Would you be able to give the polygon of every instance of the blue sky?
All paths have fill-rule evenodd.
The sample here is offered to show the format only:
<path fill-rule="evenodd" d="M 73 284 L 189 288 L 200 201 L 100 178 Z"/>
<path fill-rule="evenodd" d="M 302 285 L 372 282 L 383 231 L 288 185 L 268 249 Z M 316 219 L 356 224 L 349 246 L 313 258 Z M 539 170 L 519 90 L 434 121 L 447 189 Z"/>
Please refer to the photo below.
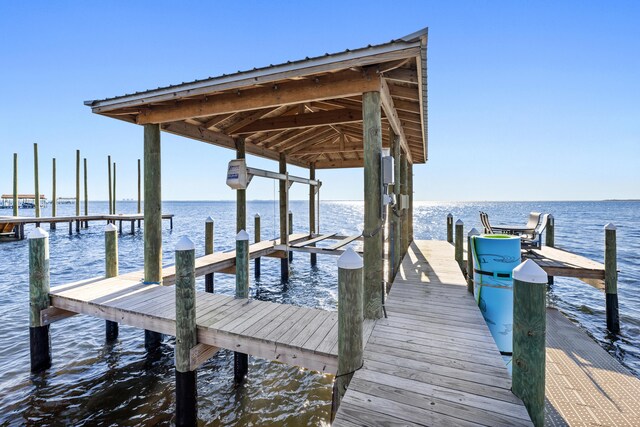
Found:
<path fill-rule="evenodd" d="M 640 2 L 455 1 L 191 2 L 186 1 L 90 2 L 4 2 L 0 2 L 0 86 L 0 192 L 11 192 L 12 152 L 20 153 L 20 191 L 33 192 L 33 142 L 39 143 L 41 193 L 51 194 L 51 157 L 57 157 L 59 196 L 74 195 L 75 149 L 88 159 L 90 199 L 107 199 L 106 157 L 109 153 L 118 165 L 118 197 L 134 198 L 136 194 L 136 161 L 142 157 L 142 128 L 93 114 L 82 102 L 305 57 L 380 43 L 429 27 L 428 65 L 429 105 L 429 163 L 414 166 L 416 200 L 573 200 L 640 197 Z M 226 165 L 235 153 L 195 141 L 163 134 L 163 199 L 234 199 L 234 193 L 224 185 Z M 363 199 L 362 169 L 320 171 L 323 199 Z M 247 195 L 251 199 L 271 199 L 274 194 L 271 180 L 254 180 Z M 250 156 L 249 165 L 274 170 L 277 164 Z M 292 199 L 306 199 L 308 189 L 293 185 Z M 306 170 L 293 168 L 293 173 L 306 175 Z"/>

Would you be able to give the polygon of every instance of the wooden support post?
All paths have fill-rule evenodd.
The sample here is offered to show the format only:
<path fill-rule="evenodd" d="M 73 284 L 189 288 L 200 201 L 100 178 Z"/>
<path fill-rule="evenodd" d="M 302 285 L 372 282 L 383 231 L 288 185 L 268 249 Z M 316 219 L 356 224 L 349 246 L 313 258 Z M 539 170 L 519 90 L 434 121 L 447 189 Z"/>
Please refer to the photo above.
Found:
<path fill-rule="evenodd" d="M 51 365 L 51 358 L 49 325 L 42 325 L 40 313 L 49 307 L 50 303 L 49 296 L 50 285 L 49 262 L 49 244 L 48 233 L 40 228 L 36 228 L 29 236 L 29 288 L 30 350 L 31 372 L 39 372 L 48 369 Z"/>
<path fill-rule="evenodd" d="M 52 199 L 51 216 L 56 218 L 57 210 L 57 200 L 56 177 L 56 160 L 54 157 L 52 160 Z M 56 230 L 56 222 L 51 222 L 50 225 L 50 230 Z"/>
<path fill-rule="evenodd" d="M 236 190 L 236 233 L 240 231 L 246 229 L 246 190 Z M 244 138 L 235 138 L 236 148 L 236 159 L 246 159 L 245 142 Z"/>
<path fill-rule="evenodd" d="M 279 180 L 279 207 L 280 229 L 280 243 L 288 249 L 289 243 L 288 224 L 287 226 L 288 218 L 288 180 Z M 288 257 L 281 258 L 281 280 L 283 283 L 289 281 L 289 261 Z M 279 173 L 283 174 L 287 174 L 287 168 L 286 157 L 284 153 L 280 153 L 279 162 Z"/>
<path fill-rule="evenodd" d="M 117 213 L 116 206 L 116 162 L 113 162 L 113 206 L 112 211 L 114 215 Z"/>
<path fill-rule="evenodd" d="M 76 217 L 80 217 L 80 205 L 81 201 L 80 190 L 80 150 L 76 150 L 76 188 L 75 209 L 75 213 Z"/>
<path fill-rule="evenodd" d="M 13 216 L 18 216 L 19 211 L 18 210 L 18 154 L 14 152 L 13 157 L 13 203 L 12 210 Z"/>
<path fill-rule="evenodd" d="M 257 243 L 261 241 L 261 217 L 257 212 L 254 217 L 254 242 Z M 261 270 L 261 257 L 255 258 L 254 274 L 256 279 L 260 278 Z"/>
<path fill-rule="evenodd" d="M 123 225 L 122 227 L 123 221 L 121 220 L 119 220 L 119 234 L 122 235 L 123 233 Z"/>
<path fill-rule="evenodd" d="M 407 221 L 408 209 L 402 209 L 401 212 L 401 253 L 400 255 L 401 259 L 406 255 L 409 244 L 408 235 L 408 219 Z M 401 187 L 400 189 L 401 195 L 406 195 L 408 190 L 408 180 L 407 176 L 408 172 L 408 165 L 407 156 L 405 152 L 401 152 L 400 160 L 401 162 Z"/>
<path fill-rule="evenodd" d="M 144 198 L 145 202 L 144 217 L 145 224 L 144 237 L 144 279 L 146 283 L 162 284 L 162 225 L 161 202 L 161 150 L 160 127 L 156 124 L 146 124 L 144 128 Z M 145 335 L 145 346 L 147 350 L 151 350 L 158 346 L 162 340 L 162 334 L 146 330 Z M 115 205 L 115 187 L 113 197 Z"/>
<path fill-rule="evenodd" d="M 467 243 L 467 261 L 466 265 L 467 281 L 467 289 L 469 293 L 473 294 L 474 290 L 474 284 L 473 280 L 474 276 L 474 265 L 473 242 L 472 236 L 478 236 L 481 234 L 477 229 L 473 228 L 468 232 Z"/>
<path fill-rule="evenodd" d="M 205 221 L 205 255 L 213 254 L 214 250 L 214 220 L 210 215 Z M 205 292 L 212 293 L 214 292 L 214 273 L 209 273 L 205 275 Z"/>
<path fill-rule="evenodd" d="M 72 232 L 73 226 L 73 221 L 69 221 L 69 225 L 68 227 L 69 231 L 69 235 L 71 235 L 74 233 Z"/>
<path fill-rule="evenodd" d="M 618 305 L 617 282 L 617 257 L 616 228 L 613 224 L 609 223 L 605 227 L 605 251 L 604 255 L 605 273 L 606 316 L 607 328 L 611 333 L 616 334 L 620 332 L 619 312 Z"/>
<path fill-rule="evenodd" d="M 316 206 L 315 202 L 316 192 L 316 187 L 312 185 L 309 185 L 309 234 L 312 235 L 316 233 Z M 315 163 L 312 162 L 309 167 L 309 180 L 315 180 Z M 310 253 L 310 260 L 311 266 L 315 266 L 317 263 L 317 255 L 314 253 Z"/>
<path fill-rule="evenodd" d="M 452 243 L 453 243 L 453 216 L 450 212 L 446 217 L 447 231 L 447 242 Z"/>
<path fill-rule="evenodd" d="M 39 182 L 38 152 L 38 148 L 37 143 L 34 143 L 34 183 L 35 193 L 34 197 L 35 197 L 34 203 L 35 209 L 35 217 L 38 218 L 40 217 L 41 209 L 40 203 Z"/>
<path fill-rule="evenodd" d="M 546 352 L 545 348 L 546 330 L 546 294 L 547 274 L 533 260 L 526 260 L 513 270 L 514 287 L 513 304 L 513 345 L 512 390 L 514 394 L 522 399 L 535 426 L 544 426 Z"/>
<path fill-rule="evenodd" d="M 464 226 L 462 220 L 459 219 L 455 224 L 455 259 L 462 270 L 463 264 L 463 238 L 464 240 L 463 228 Z"/>
<path fill-rule="evenodd" d="M 383 260 L 382 203 L 381 153 L 382 147 L 381 114 L 380 92 L 365 92 L 363 96 L 363 128 L 364 150 L 364 192 L 365 196 L 364 215 L 364 281 L 365 285 L 363 297 L 364 311 L 364 319 L 377 319 L 382 317 L 383 294 L 383 275 L 382 264 Z"/>
<path fill-rule="evenodd" d="M 288 231 L 289 235 L 293 234 L 293 215 L 292 211 L 289 210 L 288 213 Z M 293 251 L 289 251 L 289 262 L 292 262 L 293 260 Z"/>
<path fill-rule="evenodd" d="M 546 243 L 545 241 L 546 246 L 553 247 L 555 246 L 555 221 L 553 215 L 549 215 L 547 219 L 546 232 Z"/>
<path fill-rule="evenodd" d="M 413 199 L 414 195 L 413 188 L 413 164 L 409 162 L 408 163 L 407 179 L 408 183 L 408 191 L 407 191 L 409 202 L 407 216 L 408 240 L 409 244 L 414 241 L 413 224 Z"/>
<path fill-rule="evenodd" d="M 402 241 L 401 236 L 402 232 L 401 227 L 401 212 L 398 207 L 401 191 L 401 150 L 400 137 L 394 133 L 391 143 L 392 143 L 392 155 L 394 159 L 394 181 L 393 190 L 396 202 L 393 208 L 392 218 L 393 240 L 393 251 L 394 267 L 393 275 L 395 276 L 399 268 L 402 261 Z"/>
<path fill-rule="evenodd" d="M 84 167 L 84 215 L 88 217 L 88 178 L 87 163 L 87 159 L 85 158 L 83 159 Z M 85 221 L 84 224 L 85 228 L 88 228 L 88 221 Z"/>
<path fill-rule="evenodd" d="M 109 278 L 118 276 L 119 272 L 118 251 L 118 239 L 116 227 L 112 224 L 107 224 L 105 228 L 105 276 Z M 117 339 L 119 331 L 118 324 L 117 322 L 106 320 L 105 329 L 106 340 L 111 341 Z"/>
<path fill-rule="evenodd" d="M 340 402 L 346 391 L 354 372 L 362 366 L 363 358 L 363 294 L 364 290 L 363 273 L 363 260 L 352 248 L 348 248 L 338 260 L 338 369 L 334 384 L 332 408 L 332 420 L 339 406 Z"/>
<path fill-rule="evenodd" d="M 176 319 L 175 360 L 176 380 L 176 426 L 197 426 L 197 383 L 196 370 L 191 370 L 191 349 L 197 345 L 195 274 L 195 244 L 186 237 L 182 237 L 175 246 L 175 264 L 176 278 L 175 285 Z"/>
<path fill-rule="evenodd" d="M 141 162 L 139 158 L 138 161 L 138 184 L 137 191 L 138 189 L 137 209 L 137 213 L 140 214 L 142 213 L 141 206 Z M 140 228 L 141 222 L 142 221 L 138 220 L 138 228 Z"/>
<path fill-rule="evenodd" d="M 109 214 L 113 214 L 112 208 L 113 206 L 112 190 L 112 186 L 111 161 L 111 157 L 112 156 L 108 155 L 108 191 L 109 203 L 108 210 Z"/>
<path fill-rule="evenodd" d="M 236 237 L 236 298 L 249 298 L 249 234 L 244 230 L 240 230 Z M 247 375 L 248 369 L 248 355 L 242 353 L 234 352 L 234 379 L 236 383 L 241 383 Z"/>

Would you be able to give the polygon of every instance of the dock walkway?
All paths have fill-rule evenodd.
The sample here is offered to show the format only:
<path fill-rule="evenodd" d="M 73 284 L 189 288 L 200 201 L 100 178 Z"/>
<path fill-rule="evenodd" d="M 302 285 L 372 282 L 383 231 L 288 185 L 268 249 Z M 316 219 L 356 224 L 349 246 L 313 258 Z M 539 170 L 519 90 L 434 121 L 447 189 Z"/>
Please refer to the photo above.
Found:
<path fill-rule="evenodd" d="M 524 404 L 510 392 L 511 380 L 501 356 L 473 298 L 467 291 L 465 280 L 454 258 L 453 246 L 444 241 L 413 241 L 392 286 L 386 305 L 388 318 L 378 320 L 364 350 L 364 366 L 355 373 L 336 415 L 334 426 L 379 425 L 532 425 Z"/>

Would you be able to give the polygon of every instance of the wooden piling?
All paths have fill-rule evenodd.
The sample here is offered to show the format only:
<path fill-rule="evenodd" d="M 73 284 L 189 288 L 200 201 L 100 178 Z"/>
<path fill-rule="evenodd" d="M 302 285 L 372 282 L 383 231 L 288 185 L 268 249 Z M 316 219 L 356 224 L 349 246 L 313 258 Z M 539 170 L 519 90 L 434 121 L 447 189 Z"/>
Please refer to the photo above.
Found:
<path fill-rule="evenodd" d="M 289 210 L 288 213 L 288 231 L 289 235 L 293 234 L 293 215 L 292 211 Z M 293 251 L 289 251 L 289 262 L 292 262 L 293 260 Z"/>
<path fill-rule="evenodd" d="M 407 193 L 409 197 L 408 203 L 407 220 L 408 236 L 408 240 L 409 244 L 413 241 L 414 237 L 413 226 L 413 200 L 414 196 L 413 185 L 413 164 L 410 162 L 408 162 L 408 170 L 407 175 L 408 185 L 408 189 Z"/>
<path fill-rule="evenodd" d="M 40 217 L 41 209 L 40 202 L 39 183 L 38 152 L 38 148 L 37 143 L 34 143 L 34 182 L 35 192 L 34 196 L 35 198 L 34 202 L 35 210 L 35 217 L 38 218 Z"/>
<path fill-rule="evenodd" d="M 197 426 L 197 384 L 196 371 L 191 369 L 191 349 L 195 347 L 197 343 L 196 309 L 195 274 L 195 246 L 191 240 L 186 237 L 182 237 L 177 244 L 175 250 L 175 269 L 176 273 L 175 290 L 176 312 L 175 366 L 176 374 L 176 426 Z"/>
<path fill-rule="evenodd" d="M 138 160 L 138 170 L 137 168 L 138 174 L 138 184 L 137 188 L 138 192 L 137 205 L 137 212 L 138 214 L 142 213 L 141 206 L 141 162 L 139 158 Z"/>
<path fill-rule="evenodd" d="M 363 296 L 364 312 L 364 319 L 377 319 L 382 317 L 383 291 L 383 279 L 382 262 L 383 258 L 382 207 L 381 151 L 382 147 L 381 114 L 380 92 L 365 92 L 363 96 L 363 128 L 364 150 L 364 192 L 365 196 L 364 215 L 364 292 Z"/>
<path fill-rule="evenodd" d="M 522 399 L 535 426 L 544 426 L 546 352 L 545 348 L 546 330 L 546 294 L 547 274 L 534 261 L 527 260 L 513 270 L 514 287 L 513 302 L 513 350 L 512 389 L 514 394 Z"/>
<path fill-rule="evenodd" d="M 309 185 L 309 234 L 312 235 L 316 233 L 316 206 L 315 202 L 316 190 L 316 186 Z M 309 180 L 315 180 L 315 164 L 316 163 L 312 162 L 309 167 Z M 317 254 L 311 252 L 310 256 L 310 260 L 311 266 L 315 266 L 317 263 Z"/>
<path fill-rule="evenodd" d="M 546 239 L 545 244 L 550 247 L 554 247 L 555 243 L 555 221 L 553 215 L 549 215 L 547 219 L 546 232 Z"/>
<path fill-rule="evenodd" d="M 56 160 L 54 157 L 52 160 L 52 199 L 51 216 L 56 218 L 57 210 L 57 200 L 56 177 Z M 56 224 L 57 223 L 54 222 L 50 223 L 50 230 L 56 230 Z"/>
<path fill-rule="evenodd" d="M 116 227 L 112 224 L 107 224 L 105 228 L 105 276 L 108 278 L 118 276 L 119 272 L 118 251 L 118 239 Z M 117 322 L 106 320 L 105 323 L 105 333 L 107 342 L 117 339 L 119 331 L 118 324 Z"/>
<path fill-rule="evenodd" d="M 112 156 L 108 155 L 108 190 L 109 204 L 108 208 L 109 214 L 113 214 L 112 207 L 113 207 L 112 190 L 112 183 L 111 178 L 112 180 L 111 171 L 111 157 Z"/>
<path fill-rule="evenodd" d="M 279 180 L 279 208 L 280 230 L 280 243 L 288 249 L 289 243 L 288 224 L 287 226 L 288 218 L 288 180 Z M 284 256 L 281 260 L 281 280 L 283 283 L 289 281 L 289 258 Z M 283 174 L 287 174 L 287 168 L 286 157 L 284 153 L 280 153 L 279 160 L 279 173 Z"/>
<path fill-rule="evenodd" d="M 458 263 L 461 268 L 463 263 L 463 237 L 464 239 L 463 228 L 464 226 L 462 220 L 459 219 L 455 224 L 455 259 Z"/>
<path fill-rule="evenodd" d="M 158 124 L 145 124 L 144 129 L 144 198 L 145 202 L 144 217 L 145 228 L 144 233 L 144 279 L 146 283 L 162 284 L 162 226 L 161 203 L 161 149 L 160 128 Z M 162 334 L 146 330 L 145 335 L 145 346 L 149 351 L 158 346 L 162 340 Z M 113 198 L 115 200 L 115 188 Z"/>
<path fill-rule="evenodd" d="M 235 298 L 249 298 L 249 234 L 244 230 L 240 230 L 236 237 L 236 289 Z M 234 379 L 236 383 L 241 383 L 247 375 L 248 369 L 248 355 L 243 353 L 234 352 Z"/>
<path fill-rule="evenodd" d="M 13 157 L 13 201 L 12 212 L 13 216 L 18 216 L 19 211 L 18 210 L 18 154 L 14 152 Z"/>
<path fill-rule="evenodd" d="M 473 280 L 474 276 L 474 261 L 472 237 L 475 236 L 479 236 L 480 232 L 476 229 L 472 228 L 469 232 L 467 236 L 467 261 L 466 265 L 467 281 L 467 288 L 468 292 L 473 294 L 474 290 L 474 284 Z"/>
<path fill-rule="evenodd" d="M 399 268 L 402 258 L 401 254 L 402 252 L 402 241 L 401 237 L 402 233 L 401 226 L 401 212 L 398 208 L 401 192 L 401 150 L 400 137 L 394 133 L 392 140 L 392 155 L 394 159 L 394 181 L 393 190 L 395 197 L 395 204 L 391 217 L 393 233 L 393 249 L 394 269 L 393 274 L 395 275 Z"/>
<path fill-rule="evenodd" d="M 613 224 L 609 223 L 605 227 L 605 251 L 604 255 L 605 273 L 606 316 L 607 328 L 611 333 L 618 334 L 620 330 L 617 285 L 617 255 L 616 228 Z"/>
<path fill-rule="evenodd" d="M 400 261 L 405 256 L 408 248 L 409 243 L 408 236 L 408 232 L 407 209 L 403 208 L 400 212 L 401 230 L 401 244 Z M 407 195 L 408 187 L 408 178 L 407 180 L 408 165 L 407 156 L 405 152 L 401 152 L 400 160 L 401 178 L 401 182 L 400 187 L 401 197 Z"/>
<path fill-rule="evenodd" d="M 81 191 L 80 188 L 80 150 L 76 150 L 76 193 L 75 208 L 75 212 L 76 218 L 80 216 Z"/>
<path fill-rule="evenodd" d="M 364 290 L 363 273 L 363 260 L 352 248 L 348 248 L 338 259 L 338 368 L 335 380 L 333 394 L 332 414 L 335 414 L 351 380 L 355 371 L 361 367 L 363 362 L 363 294 Z"/>
<path fill-rule="evenodd" d="M 84 215 L 88 217 L 88 180 L 87 159 L 85 158 L 83 159 L 84 173 Z M 84 225 L 86 229 L 87 228 L 88 228 L 89 221 L 85 221 Z"/>
<path fill-rule="evenodd" d="M 213 254 L 214 250 L 214 220 L 210 215 L 205 221 L 205 255 Z M 205 292 L 212 293 L 214 292 L 214 273 L 209 273 L 205 275 Z"/>
<path fill-rule="evenodd" d="M 41 321 L 41 311 L 47 309 L 50 304 L 49 296 L 50 284 L 49 261 L 49 241 L 47 232 L 38 227 L 29 236 L 29 301 L 30 313 L 29 317 L 30 325 L 30 353 L 31 371 L 35 373 L 48 369 L 51 365 L 51 358 L 49 325 L 43 325 Z"/>
<path fill-rule="evenodd" d="M 453 216 L 450 212 L 446 217 L 447 231 L 447 242 L 452 243 L 453 243 Z"/>
<path fill-rule="evenodd" d="M 254 217 L 254 243 L 257 243 L 261 241 L 261 217 L 257 212 Z M 261 257 L 255 258 L 254 273 L 256 279 L 260 278 L 261 270 Z"/>
<path fill-rule="evenodd" d="M 117 201 L 116 196 L 116 162 L 113 162 L 113 206 L 112 211 L 114 215 L 117 213 L 116 206 Z"/>

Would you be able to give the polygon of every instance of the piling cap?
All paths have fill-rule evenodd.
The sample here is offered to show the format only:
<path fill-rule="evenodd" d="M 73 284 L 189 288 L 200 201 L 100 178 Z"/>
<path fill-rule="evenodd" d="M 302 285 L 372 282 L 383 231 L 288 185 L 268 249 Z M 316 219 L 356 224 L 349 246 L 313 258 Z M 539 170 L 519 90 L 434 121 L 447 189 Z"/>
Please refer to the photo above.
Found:
<path fill-rule="evenodd" d="M 176 251 L 180 251 L 195 250 L 195 244 L 186 236 L 184 236 L 180 238 L 180 240 L 176 243 L 175 250 Z"/>
<path fill-rule="evenodd" d="M 456 225 L 462 225 L 464 224 L 462 220 L 460 219 L 458 219 L 455 224 Z"/>
<path fill-rule="evenodd" d="M 204 221 L 207 223 L 213 223 L 214 221 L 214 219 L 210 216 Z"/>
<path fill-rule="evenodd" d="M 614 231 L 616 230 L 616 226 L 615 225 L 611 223 L 607 223 L 604 227 L 605 230 L 614 230 Z"/>
<path fill-rule="evenodd" d="M 345 251 L 338 259 L 337 264 L 338 268 L 345 269 L 358 269 L 363 268 L 363 260 L 353 249 L 349 247 Z"/>
<path fill-rule="evenodd" d="M 472 228 L 468 233 L 468 236 L 476 236 L 481 234 L 476 228 Z"/>
<path fill-rule="evenodd" d="M 238 241 L 247 241 L 249 240 L 249 236 L 247 232 L 243 229 L 237 234 L 236 239 Z"/>
<path fill-rule="evenodd" d="M 108 232 L 117 231 L 117 227 L 112 223 L 110 223 L 105 226 L 105 230 L 103 231 Z"/>
<path fill-rule="evenodd" d="M 39 227 L 38 227 L 30 233 L 28 237 L 28 239 L 33 239 L 46 238 L 50 235 L 43 228 Z"/>
<path fill-rule="evenodd" d="M 257 213 L 253 216 L 256 218 L 260 218 L 260 214 L 258 213 Z"/>
<path fill-rule="evenodd" d="M 532 260 L 527 259 L 515 268 L 512 275 L 514 279 L 523 282 L 541 284 L 546 284 L 548 281 L 548 277 L 546 272 Z"/>
<path fill-rule="evenodd" d="M 453 218 L 453 216 L 450 212 L 447 216 L 447 218 Z"/>

